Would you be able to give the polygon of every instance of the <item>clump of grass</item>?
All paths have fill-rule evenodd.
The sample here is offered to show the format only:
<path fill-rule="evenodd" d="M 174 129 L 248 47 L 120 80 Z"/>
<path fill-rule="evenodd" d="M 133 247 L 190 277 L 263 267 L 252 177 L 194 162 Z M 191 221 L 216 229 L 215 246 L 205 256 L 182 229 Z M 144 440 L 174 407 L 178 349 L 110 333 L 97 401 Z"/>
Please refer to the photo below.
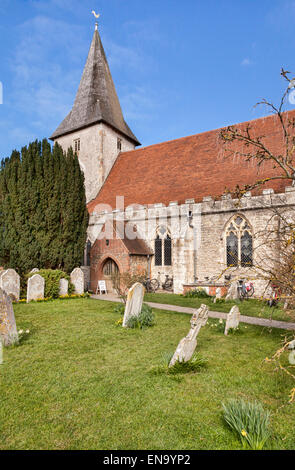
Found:
<path fill-rule="evenodd" d="M 226 404 L 222 404 L 224 412 L 224 418 L 229 427 L 237 433 L 241 440 L 244 448 L 247 448 L 247 445 L 254 450 L 262 450 L 264 446 L 270 437 L 269 424 L 269 419 L 270 415 L 269 411 L 265 411 L 259 402 L 246 402 L 241 399 L 239 400 L 231 400 Z"/>
<path fill-rule="evenodd" d="M 172 367 L 168 367 L 174 354 L 175 353 L 170 351 L 162 354 L 161 362 L 160 362 L 159 366 L 152 368 L 153 373 L 158 374 L 164 373 L 174 375 L 179 374 L 183 374 L 193 372 L 199 372 L 203 368 L 207 366 L 207 359 L 203 358 L 199 353 L 195 353 L 189 361 L 185 362 L 181 362 L 177 361 Z"/>
<path fill-rule="evenodd" d="M 129 328 L 133 329 L 138 328 L 142 329 L 153 326 L 154 324 L 154 315 L 152 309 L 149 305 L 145 304 L 143 304 L 142 309 L 139 315 L 137 316 L 131 316 L 128 321 L 127 324 L 127 328 Z"/>
<path fill-rule="evenodd" d="M 183 362 L 177 361 L 173 366 L 168 368 L 168 372 L 171 374 L 180 374 L 192 372 L 198 372 L 202 369 L 207 366 L 207 359 L 203 358 L 200 353 L 196 352 L 189 361 L 185 362 Z"/>

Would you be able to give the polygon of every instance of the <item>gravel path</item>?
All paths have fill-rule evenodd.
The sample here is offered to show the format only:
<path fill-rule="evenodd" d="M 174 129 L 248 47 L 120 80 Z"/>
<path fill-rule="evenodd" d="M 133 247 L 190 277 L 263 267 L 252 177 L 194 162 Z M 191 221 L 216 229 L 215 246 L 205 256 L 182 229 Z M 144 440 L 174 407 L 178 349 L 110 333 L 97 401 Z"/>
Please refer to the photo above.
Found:
<path fill-rule="evenodd" d="M 241 314 L 240 321 L 244 323 L 262 326 L 266 327 L 277 328 L 287 330 L 295 330 L 295 323 L 274 320 L 255 317 L 249 317 Z M 178 312 L 182 313 L 193 314 L 196 309 L 187 307 L 172 305 L 149 302 L 145 302 L 153 308 L 162 310 Z M 116 295 L 108 294 L 106 295 L 92 295 L 91 297 L 98 300 L 102 300 L 114 302 L 119 302 L 120 300 Z M 222 312 L 209 311 L 209 317 L 219 319 L 226 319 L 227 314 Z"/>

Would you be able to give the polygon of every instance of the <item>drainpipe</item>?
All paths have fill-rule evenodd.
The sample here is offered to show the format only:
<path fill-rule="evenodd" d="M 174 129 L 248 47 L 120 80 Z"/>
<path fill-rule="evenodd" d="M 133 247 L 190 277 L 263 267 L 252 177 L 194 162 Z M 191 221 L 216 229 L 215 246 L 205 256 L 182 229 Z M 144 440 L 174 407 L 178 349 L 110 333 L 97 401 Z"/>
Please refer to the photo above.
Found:
<path fill-rule="evenodd" d="M 188 213 L 188 223 L 189 227 L 193 229 L 193 258 L 194 278 L 194 283 L 198 282 L 197 281 L 197 244 L 196 229 L 194 225 L 193 224 L 193 212 L 190 210 Z"/>
<path fill-rule="evenodd" d="M 148 265 L 148 269 L 147 276 L 149 280 L 151 277 L 151 259 L 150 255 L 147 256 Z"/>

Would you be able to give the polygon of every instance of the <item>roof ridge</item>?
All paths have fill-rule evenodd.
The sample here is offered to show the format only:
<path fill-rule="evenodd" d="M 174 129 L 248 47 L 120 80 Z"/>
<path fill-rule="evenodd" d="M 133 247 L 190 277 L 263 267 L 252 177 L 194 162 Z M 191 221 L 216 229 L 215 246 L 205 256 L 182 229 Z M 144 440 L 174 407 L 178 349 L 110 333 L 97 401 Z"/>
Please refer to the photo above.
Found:
<path fill-rule="evenodd" d="M 136 149 L 127 151 L 122 153 L 122 155 L 132 152 L 132 153 L 141 151 L 150 148 L 180 141 L 208 134 L 215 133 L 220 130 L 232 126 L 237 126 L 256 122 L 262 120 L 273 118 L 277 116 L 277 114 L 269 114 L 271 115 L 264 116 L 246 121 L 239 122 L 237 123 L 225 125 L 217 128 L 190 135 L 177 138 L 145 146 L 141 146 L 141 147 Z M 289 113 L 295 113 L 295 109 L 291 109 L 293 110 L 288 110 L 283 112 L 282 114 L 285 115 Z"/>

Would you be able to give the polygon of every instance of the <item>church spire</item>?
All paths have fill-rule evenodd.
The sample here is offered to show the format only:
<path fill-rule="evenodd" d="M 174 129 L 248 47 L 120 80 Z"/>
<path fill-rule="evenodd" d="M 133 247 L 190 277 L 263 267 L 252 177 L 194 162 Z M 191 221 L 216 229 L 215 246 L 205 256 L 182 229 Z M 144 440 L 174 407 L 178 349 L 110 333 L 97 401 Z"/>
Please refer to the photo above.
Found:
<path fill-rule="evenodd" d="M 72 110 L 56 130 L 51 137 L 52 140 L 97 123 L 103 122 L 109 125 L 129 139 L 136 146 L 140 144 L 125 121 L 123 115 L 119 101 L 112 78 L 105 53 L 98 30 L 98 24 L 96 23 L 93 37 L 88 56 L 76 97 Z"/>

